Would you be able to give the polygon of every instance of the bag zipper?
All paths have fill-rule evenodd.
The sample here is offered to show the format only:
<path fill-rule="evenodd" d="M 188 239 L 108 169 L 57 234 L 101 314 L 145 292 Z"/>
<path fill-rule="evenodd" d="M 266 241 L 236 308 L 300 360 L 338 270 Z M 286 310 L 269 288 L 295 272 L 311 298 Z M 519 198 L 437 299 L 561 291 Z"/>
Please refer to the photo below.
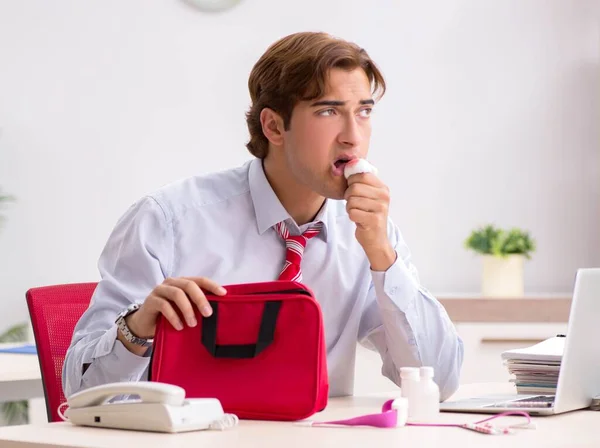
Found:
<path fill-rule="evenodd" d="M 246 294 L 249 295 L 256 295 L 263 294 L 267 295 L 272 294 L 281 294 L 294 293 L 298 293 L 306 295 L 310 297 L 311 295 L 309 292 L 303 289 L 297 288 L 299 289 L 294 289 L 278 291 L 257 292 L 251 293 Z"/>

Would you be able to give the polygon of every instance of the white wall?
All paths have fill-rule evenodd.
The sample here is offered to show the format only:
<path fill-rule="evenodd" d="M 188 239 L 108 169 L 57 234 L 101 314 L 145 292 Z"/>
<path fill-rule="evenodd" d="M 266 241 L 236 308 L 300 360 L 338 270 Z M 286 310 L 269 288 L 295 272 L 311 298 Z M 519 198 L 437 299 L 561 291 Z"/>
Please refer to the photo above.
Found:
<path fill-rule="evenodd" d="M 249 102 L 245 84 L 252 65 L 271 42 L 290 32 L 322 29 L 355 41 L 366 47 L 385 72 L 390 87 L 376 114 L 371 156 L 393 191 L 392 214 L 404 233 L 426 286 L 435 293 L 478 292 L 480 262 L 461 246 L 472 227 L 490 221 L 529 228 L 540 248 L 526 269 L 527 292 L 568 293 L 577 266 L 600 266 L 600 196 L 598 3 L 593 1 L 541 0 L 441 0 L 437 2 L 321 0 L 294 2 L 245 0 L 236 8 L 219 16 L 197 12 L 179 0 L 53 0 L 0 0 L 0 187 L 18 196 L 18 202 L 4 212 L 9 217 L 0 236 L 0 329 L 27 318 L 23 292 L 29 287 L 54 283 L 98 280 L 95 262 L 112 227 L 128 206 L 142 194 L 181 177 L 226 168 L 248 160 L 244 114 Z"/>

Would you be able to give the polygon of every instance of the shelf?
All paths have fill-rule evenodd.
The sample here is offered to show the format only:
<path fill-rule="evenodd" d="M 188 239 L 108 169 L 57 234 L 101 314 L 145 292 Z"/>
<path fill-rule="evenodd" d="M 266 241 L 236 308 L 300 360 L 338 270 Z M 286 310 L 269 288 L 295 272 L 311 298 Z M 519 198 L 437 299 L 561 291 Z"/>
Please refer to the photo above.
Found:
<path fill-rule="evenodd" d="M 552 323 L 567 323 L 571 304 L 571 297 L 565 296 L 541 297 L 529 296 L 518 298 L 487 298 L 477 297 L 444 296 L 436 298 L 443 305 L 451 319 L 454 323 L 465 322 L 493 322 L 520 323 L 524 322 L 541 323 L 547 322 Z"/>

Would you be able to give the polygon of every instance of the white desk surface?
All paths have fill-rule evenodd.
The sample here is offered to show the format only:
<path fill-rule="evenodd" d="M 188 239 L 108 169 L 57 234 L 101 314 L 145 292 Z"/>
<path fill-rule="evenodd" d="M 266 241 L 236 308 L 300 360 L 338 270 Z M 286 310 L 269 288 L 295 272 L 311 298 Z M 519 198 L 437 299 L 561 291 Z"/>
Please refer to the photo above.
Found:
<path fill-rule="evenodd" d="M 461 428 L 443 427 L 406 427 L 390 429 L 381 429 L 360 427 L 332 428 L 305 427 L 293 422 L 275 422 L 241 421 L 238 427 L 224 431 L 201 431 L 177 434 L 165 434 L 96 428 L 76 427 L 67 422 L 50 424 L 17 426 L 0 428 L 0 446 L 4 448 L 43 447 L 86 447 L 113 448 L 121 446 L 153 448 L 188 447 L 262 447 L 292 448 L 339 447 L 391 448 L 396 447 L 459 447 L 464 448 L 474 446 L 519 448 L 600 447 L 600 412 L 584 410 L 548 417 L 533 417 L 538 429 L 520 429 L 516 434 L 499 436 L 485 435 Z M 380 411 L 381 406 L 386 399 L 394 396 L 377 395 L 331 399 L 326 410 L 311 417 L 317 421 L 344 418 Z M 462 386 L 456 397 L 485 393 L 510 393 L 514 390 L 510 384 L 485 383 Z M 478 414 L 441 413 L 439 421 L 460 423 L 482 419 Z"/>
<path fill-rule="evenodd" d="M 0 352 L 0 402 L 25 400 L 44 396 L 38 357 L 31 354 L 13 354 Z M 5 347 L 7 348 L 21 344 L 0 344 L 0 347 Z"/>

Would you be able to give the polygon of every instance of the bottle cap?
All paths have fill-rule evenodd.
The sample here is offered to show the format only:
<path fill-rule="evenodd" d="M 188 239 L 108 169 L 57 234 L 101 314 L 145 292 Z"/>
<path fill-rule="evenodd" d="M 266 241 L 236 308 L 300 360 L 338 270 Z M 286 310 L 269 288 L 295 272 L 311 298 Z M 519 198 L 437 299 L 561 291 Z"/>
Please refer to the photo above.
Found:
<path fill-rule="evenodd" d="M 419 379 L 419 368 L 415 367 L 403 367 L 401 368 L 400 369 L 400 375 L 402 379 Z"/>

